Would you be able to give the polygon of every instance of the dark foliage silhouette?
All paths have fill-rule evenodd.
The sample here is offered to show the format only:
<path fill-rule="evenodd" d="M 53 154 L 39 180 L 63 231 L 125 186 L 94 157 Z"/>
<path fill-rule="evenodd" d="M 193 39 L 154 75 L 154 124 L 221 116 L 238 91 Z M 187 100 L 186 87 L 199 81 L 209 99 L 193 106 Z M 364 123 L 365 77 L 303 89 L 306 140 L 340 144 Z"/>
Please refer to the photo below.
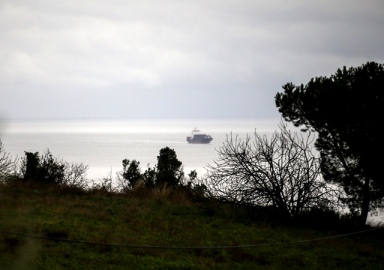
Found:
<path fill-rule="evenodd" d="M 305 85 L 296 86 L 290 82 L 283 86 L 284 92 L 276 94 L 276 104 L 285 120 L 292 122 L 296 126 L 301 126 L 305 130 L 315 130 L 318 134 L 318 138 L 315 144 L 316 148 L 320 151 L 322 160 L 321 167 L 325 180 L 331 183 L 339 185 L 345 192 L 346 196 L 344 200 L 349 206 L 352 212 L 360 211 L 360 224 L 365 224 L 369 210 L 380 205 L 384 195 L 384 182 L 380 174 L 380 164 L 381 158 L 378 158 L 377 151 L 382 152 L 383 144 L 381 129 L 383 101 L 382 97 L 384 86 L 384 65 L 373 62 L 369 62 L 358 67 L 338 69 L 335 74 L 329 77 L 317 77 L 312 79 Z"/>
<path fill-rule="evenodd" d="M 46 150 L 40 157 L 39 153 L 25 152 L 25 156 L 21 160 L 21 164 L 20 173 L 23 181 L 37 185 L 41 185 L 48 186 L 46 185 L 65 187 L 73 187 L 84 188 L 87 186 L 86 173 L 88 167 L 82 164 L 71 164 L 53 157 L 50 151 Z"/>

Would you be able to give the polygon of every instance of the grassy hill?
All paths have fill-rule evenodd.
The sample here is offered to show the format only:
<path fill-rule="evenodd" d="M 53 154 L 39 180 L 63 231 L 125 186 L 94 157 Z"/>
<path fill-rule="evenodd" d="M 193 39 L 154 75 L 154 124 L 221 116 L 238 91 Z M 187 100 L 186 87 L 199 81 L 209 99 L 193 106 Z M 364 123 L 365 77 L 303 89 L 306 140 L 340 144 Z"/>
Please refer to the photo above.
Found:
<path fill-rule="evenodd" d="M 168 246 L 228 246 L 277 243 L 324 237 L 351 232 L 354 228 L 329 229 L 325 229 L 315 224 L 308 226 L 286 222 L 276 221 L 270 217 L 240 208 L 228 207 L 217 209 L 202 209 L 195 206 L 181 194 L 166 191 L 159 193 L 149 191 L 134 195 L 122 195 L 102 193 L 66 192 L 20 188 L 0 187 L 0 230 L 57 238 L 81 240 L 85 241 L 137 245 Z M 321 241 L 279 246 L 233 249 L 166 249 L 134 248 L 56 241 L 30 238 L 0 233 L 0 269 L 384 269 L 384 228 L 366 233 Z"/>

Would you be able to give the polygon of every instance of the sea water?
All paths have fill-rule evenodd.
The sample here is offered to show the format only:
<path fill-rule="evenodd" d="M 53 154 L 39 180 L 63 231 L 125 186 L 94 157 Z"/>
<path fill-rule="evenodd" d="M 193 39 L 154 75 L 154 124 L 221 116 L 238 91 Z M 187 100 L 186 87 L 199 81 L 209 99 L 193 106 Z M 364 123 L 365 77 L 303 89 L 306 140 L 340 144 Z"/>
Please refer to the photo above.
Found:
<path fill-rule="evenodd" d="M 249 119 L 209 120 L 205 119 L 171 120 L 94 120 L 83 119 L 79 120 L 18 120 L 3 122 L 0 132 L 0 136 L 6 152 L 10 153 L 13 157 L 24 157 L 24 151 L 42 153 L 48 149 L 56 157 L 71 163 L 82 163 L 89 167 L 87 174 L 89 179 L 96 180 L 108 176 L 111 172 L 113 176 L 122 169 L 122 159 L 139 160 L 142 170 L 156 165 L 160 149 L 167 147 L 175 150 L 177 157 L 182 163 L 186 174 L 195 169 L 199 176 L 205 175 L 207 164 L 213 164 L 218 157 L 217 151 L 229 135 L 243 139 L 248 135 L 252 136 L 256 129 L 258 133 L 270 134 L 278 129 L 279 119 L 266 120 L 258 119 Z M 213 141 L 209 144 L 189 144 L 186 139 L 194 128 L 213 137 Z"/>

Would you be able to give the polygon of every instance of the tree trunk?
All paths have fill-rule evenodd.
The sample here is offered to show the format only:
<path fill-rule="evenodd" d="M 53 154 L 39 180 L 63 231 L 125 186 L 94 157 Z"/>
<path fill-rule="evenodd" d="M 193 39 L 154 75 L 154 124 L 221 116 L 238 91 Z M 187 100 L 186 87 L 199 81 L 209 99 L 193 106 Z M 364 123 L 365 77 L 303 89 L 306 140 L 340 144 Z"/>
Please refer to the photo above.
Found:
<path fill-rule="evenodd" d="M 363 188 L 363 197 L 361 213 L 359 220 L 359 224 L 360 226 L 364 226 L 366 224 L 366 220 L 367 220 L 370 202 L 370 194 L 369 179 L 370 178 L 366 177 Z"/>

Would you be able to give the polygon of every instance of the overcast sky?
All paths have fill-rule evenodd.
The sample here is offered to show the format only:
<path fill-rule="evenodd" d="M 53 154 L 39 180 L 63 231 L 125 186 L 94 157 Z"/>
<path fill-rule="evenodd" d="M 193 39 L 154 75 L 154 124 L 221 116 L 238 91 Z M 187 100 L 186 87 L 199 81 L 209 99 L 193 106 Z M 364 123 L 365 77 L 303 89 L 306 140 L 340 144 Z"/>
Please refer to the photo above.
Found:
<path fill-rule="evenodd" d="M 280 117 L 274 102 L 275 93 L 282 91 L 281 86 L 288 82 L 307 83 L 312 77 L 332 75 L 340 67 L 358 66 L 369 61 L 384 62 L 384 0 L 316 1 L 226 0 L 161 0 L 153 1 L 133 0 L 71 0 L 61 1 L 39 0 L 1 0 L 0 8 L 0 118 L 147 118 L 271 118 Z"/>

